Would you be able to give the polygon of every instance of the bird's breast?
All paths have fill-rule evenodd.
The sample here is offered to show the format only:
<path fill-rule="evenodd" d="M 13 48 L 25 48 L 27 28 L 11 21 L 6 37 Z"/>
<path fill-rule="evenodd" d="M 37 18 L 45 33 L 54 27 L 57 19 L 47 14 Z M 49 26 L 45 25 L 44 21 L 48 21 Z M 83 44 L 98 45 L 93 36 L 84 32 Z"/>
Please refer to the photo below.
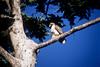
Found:
<path fill-rule="evenodd" d="M 54 34 L 59 34 L 59 33 L 55 28 L 51 28 L 51 32 Z"/>

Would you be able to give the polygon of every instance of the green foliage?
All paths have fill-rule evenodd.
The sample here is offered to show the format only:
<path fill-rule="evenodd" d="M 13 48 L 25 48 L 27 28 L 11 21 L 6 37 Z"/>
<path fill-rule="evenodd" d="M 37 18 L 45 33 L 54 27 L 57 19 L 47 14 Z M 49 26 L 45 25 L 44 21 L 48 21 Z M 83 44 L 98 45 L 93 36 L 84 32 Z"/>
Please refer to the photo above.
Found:
<path fill-rule="evenodd" d="M 23 3 L 30 6 L 36 7 L 37 13 L 39 12 L 44 14 L 43 15 L 46 17 L 41 17 L 45 19 L 41 21 L 41 18 L 37 17 L 32 17 L 34 16 L 29 17 L 27 17 L 27 15 L 23 17 L 24 19 L 24 23 L 26 28 L 27 27 L 26 29 L 28 30 L 28 35 L 31 37 L 35 37 L 42 41 L 42 39 L 45 39 L 46 34 L 48 26 L 50 22 L 54 22 L 61 27 L 65 26 L 65 24 L 63 24 L 62 18 L 67 19 L 69 20 L 71 28 L 73 28 L 71 27 L 76 24 L 75 23 L 74 21 L 76 16 L 80 17 L 80 20 L 85 19 L 89 19 L 89 18 L 91 15 L 91 10 L 96 9 L 100 9 L 100 5 L 99 7 L 100 1 L 98 0 L 93 1 L 87 0 L 35 0 L 37 1 L 30 0 L 26 0 L 21 3 Z M 57 13 L 58 13 L 60 12 L 64 14 L 61 16 L 59 16 L 55 14 L 48 14 L 48 10 L 50 10 L 53 8 L 50 9 L 49 7 L 50 5 L 57 6 L 58 6 L 56 14 Z M 32 14 L 34 15 L 34 13 Z"/>
<path fill-rule="evenodd" d="M 26 14 L 22 14 L 24 22 L 24 28 L 27 32 L 26 31 L 27 36 L 31 37 L 30 38 L 34 37 L 39 39 L 40 41 L 44 41 L 42 40 L 46 38 L 44 37 L 48 34 L 46 34 L 47 30 L 46 27 L 47 27 L 45 23 L 47 22 L 44 20 L 40 20 L 37 18 L 30 17 L 25 15 Z"/>
<path fill-rule="evenodd" d="M 61 27 L 65 26 L 65 25 L 62 20 L 63 19 L 68 19 L 70 23 L 71 29 L 74 24 L 75 26 L 75 22 L 74 21 L 76 16 L 80 17 L 80 21 L 82 19 L 89 19 L 89 18 L 91 15 L 91 10 L 96 9 L 100 9 L 100 0 L 90 1 L 92 0 L 21 0 L 21 8 L 23 12 L 27 6 L 30 7 L 28 6 L 36 7 L 35 10 L 36 8 L 36 13 L 34 14 L 39 13 L 43 14 L 43 16 L 41 17 L 34 16 L 33 17 L 34 13 L 30 16 L 26 15 L 27 14 L 22 14 L 24 23 L 25 34 L 26 33 L 28 37 L 32 38 L 33 37 L 37 38 L 41 41 L 42 41 L 46 38 L 44 37 L 47 36 L 48 28 L 49 28 L 49 24 L 50 22 L 54 22 Z M 0 18 L 0 31 L 6 30 L 12 23 L 11 24 L 12 20 L 7 18 L 3 19 L 5 18 Z M 2 2 L 2 0 L 0 2 L 0 6 L 3 6 L 1 7 L 0 8 L 0 15 L 3 14 L 9 16 L 10 16 L 9 13 L 8 11 L 7 13 L 8 7 L 5 2 Z M 58 6 L 56 13 L 55 13 L 50 14 L 47 12 L 53 8 L 50 8 L 50 5 L 57 6 Z M 61 13 L 62 13 L 62 16 L 56 15 L 57 12 L 58 14 Z M 34 11 L 33 9 L 32 11 Z M 3 23 L 4 22 L 6 23 Z"/>
<path fill-rule="evenodd" d="M 94 9 L 100 9 L 100 0 L 21 0 L 21 4 L 22 16 L 24 24 L 24 29 L 27 36 L 31 38 L 35 37 L 36 38 L 40 40 L 38 41 L 43 41 L 48 34 L 47 34 L 49 30 L 49 26 L 50 22 L 56 22 L 54 23 L 60 26 L 60 27 L 64 27 L 65 25 L 62 20 L 63 19 L 68 19 L 70 23 L 71 29 L 74 24 L 75 26 L 75 22 L 74 21 L 76 16 L 80 17 L 80 20 L 85 19 L 89 19 L 89 18 L 91 15 L 91 11 Z M 1 15 L 8 16 L 8 17 L 12 17 L 14 15 L 9 14 L 9 9 L 6 3 L 4 2 L 6 1 L 0 0 L 0 46 L 1 46 L 9 52 L 12 52 L 13 50 L 13 48 L 11 46 L 11 41 L 10 43 L 9 39 L 10 41 L 9 36 L 5 36 L 4 30 L 5 31 L 14 23 L 11 23 L 15 20 L 8 18 L 2 18 Z M 41 17 L 34 16 L 33 17 L 34 13 L 30 16 L 27 15 L 22 12 L 28 7 L 26 6 L 31 6 L 36 7 L 36 13 L 34 14 L 39 13 L 43 14 L 43 16 Z M 49 8 L 50 5 L 57 6 L 58 6 L 57 10 L 56 13 L 48 14 L 50 13 L 47 12 L 53 8 Z M 6 64 L 1 60 L 3 60 L 1 56 L 0 57 L 0 66 Z M 63 15 L 61 16 L 55 14 L 58 13 L 62 13 Z M 34 11 L 33 9 L 32 11 Z M 8 67 L 8 64 L 7 65 Z"/>

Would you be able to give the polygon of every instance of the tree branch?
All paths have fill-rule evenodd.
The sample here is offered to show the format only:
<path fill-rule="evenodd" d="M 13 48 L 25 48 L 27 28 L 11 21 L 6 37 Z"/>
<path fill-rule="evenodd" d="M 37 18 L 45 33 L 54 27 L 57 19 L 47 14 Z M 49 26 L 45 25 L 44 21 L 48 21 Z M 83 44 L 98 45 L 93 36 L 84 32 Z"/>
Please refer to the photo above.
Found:
<path fill-rule="evenodd" d="M 5 18 L 12 19 L 14 18 L 6 15 L 1 14 L 0 17 L 1 18 Z"/>
<path fill-rule="evenodd" d="M 47 4 L 46 10 L 45 14 L 47 18 L 47 16 L 49 7 L 50 0 L 49 0 Z"/>
<path fill-rule="evenodd" d="M 14 65 L 16 63 L 14 63 L 16 59 L 4 49 L 0 46 L 0 55 L 2 55 L 10 64 Z"/>
<path fill-rule="evenodd" d="M 85 23 L 81 25 L 77 26 L 66 32 L 62 34 L 55 38 L 53 38 L 45 42 L 39 44 L 37 48 L 38 49 L 45 47 L 57 41 L 62 38 L 67 37 L 75 32 L 79 31 L 90 26 L 100 22 L 100 17 L 99 17 L 95 19 Z"/>

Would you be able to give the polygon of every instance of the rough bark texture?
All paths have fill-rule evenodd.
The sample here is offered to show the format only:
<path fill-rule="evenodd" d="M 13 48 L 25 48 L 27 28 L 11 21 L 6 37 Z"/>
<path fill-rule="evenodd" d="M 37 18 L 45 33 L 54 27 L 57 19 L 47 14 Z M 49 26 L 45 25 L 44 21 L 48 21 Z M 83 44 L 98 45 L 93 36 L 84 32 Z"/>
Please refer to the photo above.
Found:
<path fill-rule="evenodd" d="M 16 63 L 17 65 L 19 60 L 16 58 L 15 58 L 4 49 L 0 46 L 0 54 L 4 56 L 7 61 L 8 59 L 8 61 L 13 67 Z"/>
<path fill-rule="evenodd" d="M 33 42 L 33 41 L 26 37 L 25 32 L 24 34 L 23 23 L 21 14 L 20 5 L 20 0 L 13 0 L 13 4 L 12 2 L 13 8 L 13 14 L 15 15 L 14 18 L 14 22 L 12 26 L 10 28 L 10 36 L 12 43 L 13 48 L 14 46 L 15 56 L 15 57 L 21 61 L 18 62 L 20 63 L 16 65 L 16 64 L 12 67 L 35 67 L 36 58 L 35 60 L 36 56 L 36 54 L 34 50 L 37 45 L 37 44 Z"/>
<path fill-rule="evenodd" d="M 12 0 L 13 11 L 12 9 L 12 11 L 14 15 L 13 19 L 15 19 L 12 26 L 10 28 L 10 32 L 9 32 L 12 44 L 12 45 L 14 49 L 15 56 L 13 56 L 10 54 L 5 50 L 1 47 L 0 48 L 0 54 L 4 56 L 10 63 L 12 66 L 13 67 L 35 67 L 36 61 L 36 50 L 42 48 L 51 44 L 57 41 L 61 38 L 66 37 L 70 35 L 75 32 L 85 28 L 98 22 L 100 22 L 100 18 L 98 18 L 82 25 L 78 26 L 74 28 L 73 28 L 67 32 L 66 32 L 62 34 L 56 38 L 51 39 L 46 42 L 41 43 L 37 45 L 38 44 L 28 38 L 27 37 L 24 32 L 23 25 L 22 17 L 21 15 L 20 4 L 20 0 Z"/>

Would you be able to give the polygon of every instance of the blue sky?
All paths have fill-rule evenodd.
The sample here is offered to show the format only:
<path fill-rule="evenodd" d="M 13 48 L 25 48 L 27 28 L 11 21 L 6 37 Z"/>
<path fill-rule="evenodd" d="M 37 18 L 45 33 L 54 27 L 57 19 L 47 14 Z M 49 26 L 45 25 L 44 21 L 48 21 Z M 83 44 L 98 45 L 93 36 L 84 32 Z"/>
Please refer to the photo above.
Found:
<path fill-rule="evenodd" d="M 67 43 L 64 45 L 63 45 L 58 42 L 54 43 L 54 44 L 47 47 L 41 49 L 40 52 L 37 57 L 37 62 L 36 67 L 100 67 L 100 23 L 96 24 L 83 30 L 77 32 L 66 38 L 67 39 Z M 89 20 L 94 19 L 98 17 L 100 17 L 100 10 L 94 10 L 90 18 L 91 19 Z M 76 26 L 82 24 L 87 21 L 90 21 L 88 20 L 84 20 L 86 19 L 82 20 L 79 22 L 78 22 Z M 25 12 L 29 14 L 27 15 L 31 15 L 31 12 L 29 11 L 33 10 L 28 8 L 28 11 L 27 8 Z M 67 24 L 66 27 L 63 28 L 64 32 L 65 31 L 69 29 L 69 27 Z M 64 23 L 65 23 L 69 24 L 67 22 L 69 21 L 65 20 L 64 19 Z M 77 21 L 78 17 L 76 20 L 77 23 L 78 19 Z M 32 8 L 31 6 L 30 8 Z"/>
<path fill-rule="evenodd" d="M 57 42 L 58 43 L 54 43 L 54 44 L 40 50 L 40 54 L 39 52 L 37 59 L 37 63 L 36 67 L 100 67 L 100 23 L 97 24 L 92 26 L 78 32 L 77 32 L 66 38 L 67 39 L 67 43 L 64 45 L 61 44 Z M 100 17 L 100 10 L 94 10 L 94 14 L 93 12 L 92 15 L 90 19 L 91 21 L 91 19 L 95 19 L 96 17 Z M 85 20 L 83 20 L 76 24 L 78 25 L 83 23 L 87 21 L 88 20 L 83 19 Z"/>

